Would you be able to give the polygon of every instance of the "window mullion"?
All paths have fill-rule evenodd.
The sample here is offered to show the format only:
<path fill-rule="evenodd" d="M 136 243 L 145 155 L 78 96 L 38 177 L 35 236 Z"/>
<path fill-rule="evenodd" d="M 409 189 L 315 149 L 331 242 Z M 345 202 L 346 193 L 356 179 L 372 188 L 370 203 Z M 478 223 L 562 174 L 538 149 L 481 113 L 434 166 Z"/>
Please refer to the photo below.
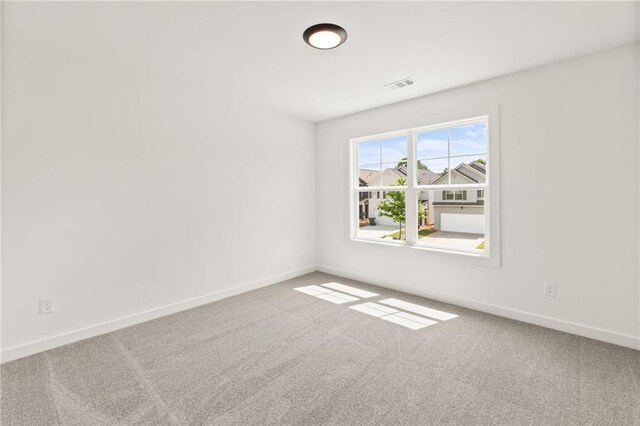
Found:
<path fill-rule="evenodd" d="M 451 173 L 452 175 L 451 166 L 451 128 L 449 128 L 447 132 L 447 148 L 448 152 L 447 155 L 447 176 L 448 184 L 451 185 Z"/>
<path fill-rule="evenodd" d="M 415 188 L 417 183 L 416 168 L 417 163 L 415 157 L 416 152 L 415 145 L 415 132 L 408 132 L 408 139 L 407 164 L 407 190 L 405 194 L 405 212 L 406 222 L 405 226 L 406 232 L 406 243 L 413 244 L 417 243 L 418 235 L 418 217 L 417 213 L 418 205 L 418 201 L 417 192 Z"/>

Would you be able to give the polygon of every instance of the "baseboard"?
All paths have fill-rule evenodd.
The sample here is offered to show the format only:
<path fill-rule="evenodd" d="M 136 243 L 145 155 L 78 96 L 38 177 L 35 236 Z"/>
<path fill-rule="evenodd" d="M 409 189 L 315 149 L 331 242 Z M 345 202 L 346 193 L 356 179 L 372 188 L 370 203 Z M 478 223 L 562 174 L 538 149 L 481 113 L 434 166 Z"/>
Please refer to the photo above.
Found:
<path fill-rule="evenodd" d="M 319 265 L 296 270 L 200 296 L 79 329 L 63 333 L 55 336 L 2 350 L 0 358 L 2 363 L 21 358 L 81 340 L 107 333 L 174 313 L 182 311 L 229 297 L 313 272 L 319 271 L 350 279 L 366 282 L 383 287 L 414 294 L 415 290 L 397 283 L 384 282 L 371 277 L 353 273 L 325 266 Z M 635 337 L 543 316 L 500 306 L 480 302 L 436 292 L 423 291 L 419 295 L 424 297 L 483 312 L 585 337 L 634 349 L 640 350 L 640 339 Z"/>
<path fill-rule="evenodd" d="M 638 350 L 640 350 L 640 338 L 617 333 L 588 326 L 534 314 L 527 312 L 449 295 L 437 292 L 422 291 L 418 295 L 415 290 L 397 283 L 384 282 L 371 277 L 340 270 L 318 264 L 317 270 L 323 272 L 345 278 L 364 282 L 395 290 L 413 294 L 490 314 L 533 324 L 552 329 Z"/>
<path fill-rule="evenodd" d="M 204 295 L 148 310 L 83 328 L 63 333 L 55 336 L 2 350 L 0 358 L 2 363 L 21 358 L 71 343 L 110 332 L 171 314 L 192 308 L 263 287 L 313 272 L 317 270 L 315 266 L 308 267 L 292 271 L 267 278 L 250 282 Z"/>

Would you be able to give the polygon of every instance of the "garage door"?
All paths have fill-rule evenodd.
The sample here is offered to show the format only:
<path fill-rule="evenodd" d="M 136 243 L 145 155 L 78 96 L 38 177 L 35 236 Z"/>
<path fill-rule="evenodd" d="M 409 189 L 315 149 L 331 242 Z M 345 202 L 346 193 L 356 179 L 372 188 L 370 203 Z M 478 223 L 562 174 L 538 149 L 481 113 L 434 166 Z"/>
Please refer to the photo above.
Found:
<path fill-rule="evenodd" d="M 439 216 L 441 221 L 440 228 L 443 231 L 484 234 L 484 214 L 465 214 L 443 213 Z"/>
<path fill-rule="evenodd" d="M 399 224 L 395 222 L 390 218 L 386 216 L 377 216 L 376 219 L 376 223 L 381 225 L 398 226 Z"/>

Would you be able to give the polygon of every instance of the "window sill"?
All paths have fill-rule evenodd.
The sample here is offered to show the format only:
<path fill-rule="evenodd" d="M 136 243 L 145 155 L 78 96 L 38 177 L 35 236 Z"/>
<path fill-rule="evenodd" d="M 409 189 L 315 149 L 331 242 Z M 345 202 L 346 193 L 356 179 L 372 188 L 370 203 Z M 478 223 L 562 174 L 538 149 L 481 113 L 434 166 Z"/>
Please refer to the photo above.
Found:
<path fill-rule="evenodd" d="M 452 258 L 454 256 L 470 263 L 494 267 L 498 268 L 501 266 L 499 256 L 495 253 L 483 253 L 458 250 L 452 250 L 416 244 L 411 244 L 404 241 L 379 241 L 371 239 L 353 237 L 351 241 L 361 244 L 363 243 L 382 246 L 395 247 L 400 247 L 406 249 L 432 253 Z"/>

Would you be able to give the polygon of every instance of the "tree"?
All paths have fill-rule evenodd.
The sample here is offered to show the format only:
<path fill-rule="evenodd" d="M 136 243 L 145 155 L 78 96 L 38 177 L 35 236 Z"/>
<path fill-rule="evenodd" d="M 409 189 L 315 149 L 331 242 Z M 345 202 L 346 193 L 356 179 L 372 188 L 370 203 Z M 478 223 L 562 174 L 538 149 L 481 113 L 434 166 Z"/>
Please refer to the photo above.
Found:
<path fill-rule="evenodd" d="M 396 168 L 405 167 L 407 166 L 407 157 L 403 157 L 397 164 Z M 417 162 L 418 169 L 427 170 L 428 168 L 426 165 L 419 160 Z"/>
<path fill-rule="evenodd" d="M 482 165 L 486 165 L 486 161 L 483 159 L 477 159 L 476 162 L 482 164 Z"/>
<path fill-rule="evenodd" d="M 406 202 L 405 191 L 387 191 L 385 199 L 380 202 L 378 206 L 378 209 L 381 216 L 385 216 L 390 218 L 395 222 L 399 223 L 398 239 L 402 239 L 402 224 L 406 222 Z M 398 178 L 395 185 L 391 186 L 406 186 L 407 182 L 405 178 Z M 419 203 L 418 210 L 418 218 L 421 219 L 425 217 L 425 211 Z"/>

